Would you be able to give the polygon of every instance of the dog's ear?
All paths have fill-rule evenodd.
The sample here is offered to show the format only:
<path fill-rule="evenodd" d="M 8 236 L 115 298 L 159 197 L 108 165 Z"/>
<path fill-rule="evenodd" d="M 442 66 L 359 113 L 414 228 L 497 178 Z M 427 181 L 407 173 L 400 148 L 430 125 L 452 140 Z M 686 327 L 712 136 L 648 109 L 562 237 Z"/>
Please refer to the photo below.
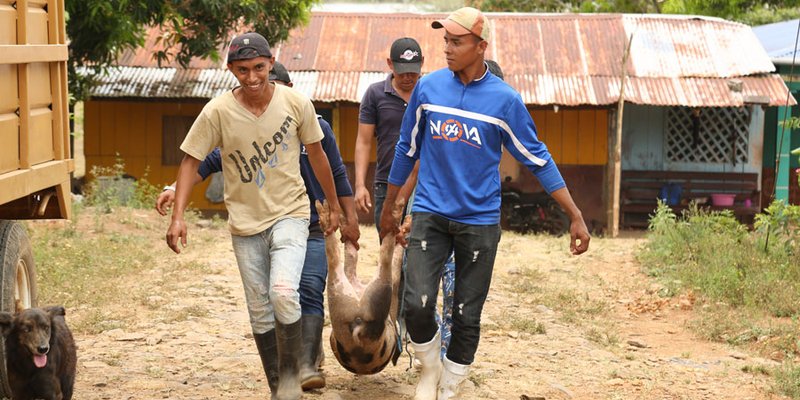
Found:
<path fill-rule="evenodd" d="M 11 332 L 13 325 L 14 315 L 10 313 L 6 312 L 0 312 L 0 330 L 3 336 L 7 336 Z"/>
<path fill-rule="evenodd" d="M 62 306 L 50 306 L 43 309 L 51 316 L 51 318 L 55 316 L 65 316 L 65 308 Z"/>

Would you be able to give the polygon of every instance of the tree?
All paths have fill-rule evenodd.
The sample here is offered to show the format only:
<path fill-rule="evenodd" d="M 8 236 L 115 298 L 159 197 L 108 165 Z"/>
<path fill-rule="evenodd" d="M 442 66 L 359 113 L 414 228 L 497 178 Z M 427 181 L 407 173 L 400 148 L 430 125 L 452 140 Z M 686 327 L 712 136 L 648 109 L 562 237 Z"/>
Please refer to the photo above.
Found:
<path fill-rule="evenodd" d="M 79 67 L 90 67 L 97 72 L 112 65 L 122 51 L 143 45 L 146 27 L 161 26 L 165 33 L 160 39 L 163 49 L 153 55 L 160 63 L 174 59 L 185 67 L 193 56 L 219 58 L 217 48 L 230 39 L 230 31 L 246 25 L 262 34 L 272 43 L 286 39 L 291 28 L 308 21 L 311 5 L 317 0 L 70 0 L 66 0 L 67 22 L 66 27 L 69 40 L 69 58 L 70 90 L 76 100 L 84 99 L 90 82 L 86 76 L 79 76 L 76 72 Z"/>
<path fill-rule="evenodd" d="M 465 5 L 479 9 L 488 12 L 569 12 L 574 10 L 574 1 L 564 0 L 466 0 Z"/>
<path fill-rule="evenodd" d="M 800 17 L 800 0 L 665 0 L 663 8 L 664 12 L 674 14 L 685 14 L 713 16 L 736 21 L 751 25 L 757 25 L 791 19 Z"/>
<path fill-rule="evenodd" d="M 521 0 L 466 0 L 467 5 L 478 8 L 484 11 L 511 12 L 605 12 L 628 13 L 638 13 L 659 12 L 659 3 L 664 0 L 535 0 L 531 1 Z"/>
<path fill-rule="evenodd" d="M 485 11 L 508 12 L 578 12 L 599 13 L 603 12 L 616 13 L 658 13 L 714 16 L 751 25 L 758 25 L 792 19 L 800 17 L 800 0 L 529 0 L 466 0 L 466 4 Z"/>

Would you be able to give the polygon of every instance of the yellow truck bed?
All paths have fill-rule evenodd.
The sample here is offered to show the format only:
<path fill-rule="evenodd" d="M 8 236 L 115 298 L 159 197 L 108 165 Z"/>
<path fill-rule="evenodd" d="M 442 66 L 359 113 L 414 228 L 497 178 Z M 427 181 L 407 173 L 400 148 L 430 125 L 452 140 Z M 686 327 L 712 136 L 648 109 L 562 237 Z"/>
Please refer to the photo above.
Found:
<path fill-rule="evenodd" d="M 64 0 L 0 0 L 0 130 L 0 219 L 70 218 L 70 173 L 75 169 L 70 154 L 66 60 L 68 56 L 64 19 Z"/>

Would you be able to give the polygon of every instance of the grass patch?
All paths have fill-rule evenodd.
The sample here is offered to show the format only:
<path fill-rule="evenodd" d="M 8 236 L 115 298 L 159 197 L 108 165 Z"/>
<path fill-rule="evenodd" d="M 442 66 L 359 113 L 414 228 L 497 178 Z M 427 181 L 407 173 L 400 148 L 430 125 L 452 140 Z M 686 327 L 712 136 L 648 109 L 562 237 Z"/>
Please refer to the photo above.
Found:
<path fill-rule="evenodd" d="M 39 304 L 59 304 L 69 308 L 84 308 L 89 309 L 84 320 L 73 323 L 73 328 L 79 332 L 98 332 L 123 325 L 120 321 L 130 317 L 125 310 L 113 316 L 105 315 L 102 310 L 105 304 L 126 299 L 130 300 L 136 293 L 136 288 L 131 286 L 127 278 L 137 273 L 139 269 L 151 263 L 153 259 L 152 249 L 143 232 L 127 233 L 105 232 L 101 234 L 85 234 L 77 232 L 74 222 L 68 222 L 66 227 L 60 228 L 39 224 L 28 224 L 37 265 Z"/>
<path fill-rule="evenodd" d="M 763 375 L 767 376 L 771 375 L 771 370 L 763 365 L 746 365 L 741 368 L 742 372 L 748 373 L 754 375 Z"/>
<path fill-rule="evenodd" d="M 156 198 L 160 191 L 144 179 L 132 181 L 124 176 L 124 164 L 120 160 L 113 168 L 95 169 L 83 203 L 73 203 L 74 220 L 56 223 L 48 222 L 28 222 L 36 262 L 39 304 L 59 304 L 76 311 L 70 318 L 70 326 L 78 333 L 98 333 L 106 330 L 126 327 L 135 317 L 133 308 L 126 306 L 160 291 L 159 285 L 142 282 L 142 270 L 151 270 L 157 264 L 156 255 L 169 254 L 162 240 L 157 242 L 164 247 L 154 250 L 153 234 L 157 229 L 159 238 L 163 238 L 162 222 L 146 218 L 145 213 L 151 213 Z M 184 273 L 207 273 L 208 266 L 202 263 L 179 260 L 162 275 L 161 282 L 165 289 L 170 289 L 183 280 Z M 201 234 L 202 230 L 195 229 L 190 237 L 201 243 L 210 241 L 209 235 Z M 194 223 L 200 218 L 197 212 L 186 212 L 187 223 Z M 188 310 L 182 318 L 203 314 L 198 310 Z"/>
<path fill-rule="evenodd" d="M 651 220 L 648 241 L 639 258 L 647 273 L 663 282 L 671 293 L 692 292 L 698 294 L 697 317 L 690 322 L 690 327 L 701 336 L 711 340 L 748 348 L 772 359 L 785 363 L 772 374 L 776 390 L 793 398 L 800 399 L 800 369 L 795 363 L 800 355 L 800 345 L 797 334 L 800 329 L 800 208 L 776 201 L 761 214 L 757 215 L 753 232 L 738 222 L 731 212 L 709 212 L 692 207 L 681 216 L 676 216 L 668 206 L 660 204 Z M 750 373 L 768 375 L 763 367 L 745 366 Z"/>
<path fill-rule="evenodd" d="M 204 307 L 197 305 L 193 305 L 191 306 L 185 307 L 167 314 L 164 319 L 163 322 L 168 324 L 178 322 L 182 322 L 194 317 L 197 318 L 207 317 L 209 315 L 209 311 Z"/>
<path fill-rule="evenodd" d="M 614 347 L 620 344 L 620 339 L 615 330 L 608 327 L 599 326 L 595 325 L 596 326 L 591 326 L 585 330 L 585 335 L 587 339 L 604 347 Z"/>
<path fill-rule="evenodd" d="M 528 318 L 517 316 L 508 316 L 503 320 L 509 321 L 508 327 L 505 329 L 512 330 L 527 333 L 534 335 L 541 334 L 546 334 L 546 328 L 543 323 L 538 321 L 534 318 Z"/>
<path fill-rule="evenodd" d="M 776 387 L 780 392 L 794 399 L 800 398 L 800 365 L 793 363 L 786 363 L 773 371 Z"/>
<path fill-rule="evenodd" d="M 800 316 L 800 256 L 794 229 L 788 236 L 776 227 L 800 223 L 800 217 L 795 221 L 778 221 L 779 217 L 771 218 L 758 216 L 757 231 L 751 233 L 728 212 L 706 212 L 695 207 L 679 218 L 666 206 L 661 203 L 651 221 L 649 240 L 639 258 L 643 265 L 647 266 L 645 272 L 661 279 L 668 285 L 677 285 L 700 293 L 712 302 L 723 302 L 733 307 L 747 307 L 766 311 L 777 317 Z"/>
<path fill-rule="evenodd" d="M 596 299 L 587 292 L 548 283 L 548 275 L 536 269 L 523 267 L 512 276 L 504 278 L 512 293 L 516 294 L 522 309 L 513 313 L 505 313 L 503 319 L 503 329 L 535 334 L 547 334 L 546 326 L 534 318 L 525 316 L 525 308 L 534 305 L 542 305 L 557 312 L 559 320 L 570 325 L 581 327 L 587 339 L 604 347 L 611 347 L 619 345 L 620 339 L 613 326 L 601 320 L 610 311 L 611 307 L 606 301 Z"/>
<path fill-rule="evenodd" d="M 193 317 L 206 317 L 210 311 L 200 306 L 191 306 L 176 310 L 165 307 L 170 302 L 171 294 L 186 289 L 185 276 L 203 275 L 212 271 L 209 265 L 200 261 L 176 259 L 168 268 L 159 269 L 157 256 L 172 254 L 159 239 L 158 244 L 165 247 L 154 250 L 153 231 L 156 227 L 145 219 L 137 219 L 136 210 L 124 207 L 111 214 L 91 213 L 91 218 L 100 221 L 87 223 L 79 229 L 76 222 L 71 221 L 55 224 L 47 222 L 29 222 L 28 227 L 37 267 L 38 302 L 43 305 L 59 304 L 76 311 L 68 317 L 71 328 L 77 333 L 94 334 L 117 328 L 125 329 L 137 317 L 131 304 L 142 304 L 169 322 L 183 321 Z M 197 230 L 192 237 L 200 242 L 209 241 L 209 235 Z M 101 231 L 96 229 L 98 224 L 104 227 Z"/>
<path fill-rule="evenodd" d="M 585 319 L 593 319 L 603 315 L 611 308 L 605 301 L 593 299 L 588 293 L 571 289 L 555 288 L 548 284 L 547 275 L 536 269 L 529 269 L 525 268 L 513 277 L 507 278 L 511 287 L 511 291 L 519 296 L 525 298 L 528 303 L 544 305 L 551 309 L 561 312 L 561 318 L 567 323 L 576 323 Z"/>

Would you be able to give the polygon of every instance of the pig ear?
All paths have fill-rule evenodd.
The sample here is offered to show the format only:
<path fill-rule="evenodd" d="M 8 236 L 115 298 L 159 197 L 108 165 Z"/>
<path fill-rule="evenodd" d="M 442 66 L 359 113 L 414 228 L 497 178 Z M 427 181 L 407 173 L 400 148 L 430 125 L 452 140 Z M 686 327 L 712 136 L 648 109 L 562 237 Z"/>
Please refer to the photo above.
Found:
<path fill-rule="evenodd" d="M 3 336 L 7 336 L 13 328 L 13 321 L 14 317 L 13 314 L 6 312 L 0 312 L 0 332 L 2 332 Z"/>
<path fill-rule="evenodd" d="M 62 306 L 49 306 L 51 307 L 47 307 L 44 309 L 51 317 L 58 316 L 65 316 L 65 308 Z"/>

